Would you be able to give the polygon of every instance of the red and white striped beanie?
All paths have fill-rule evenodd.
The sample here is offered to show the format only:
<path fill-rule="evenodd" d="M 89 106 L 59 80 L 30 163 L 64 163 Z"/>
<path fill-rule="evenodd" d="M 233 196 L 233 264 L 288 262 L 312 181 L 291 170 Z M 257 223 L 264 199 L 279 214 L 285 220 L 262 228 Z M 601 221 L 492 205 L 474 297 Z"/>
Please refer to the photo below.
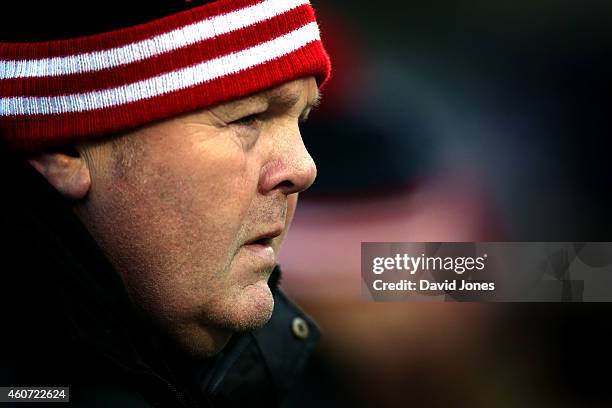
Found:
<path fill-rule="evenodd" d="M 321 42 L 314 12 L 308 0 L 217 0 L 144 23 L 98 34 L 40 42 L 0 42 L 0 138 L 11 148 L 23 152 L 34 151 L 125 131 L 142 125 L 244 96 L 305 76 L 315 76 L 320 87 L 330 76 L 330 62 Z"/>

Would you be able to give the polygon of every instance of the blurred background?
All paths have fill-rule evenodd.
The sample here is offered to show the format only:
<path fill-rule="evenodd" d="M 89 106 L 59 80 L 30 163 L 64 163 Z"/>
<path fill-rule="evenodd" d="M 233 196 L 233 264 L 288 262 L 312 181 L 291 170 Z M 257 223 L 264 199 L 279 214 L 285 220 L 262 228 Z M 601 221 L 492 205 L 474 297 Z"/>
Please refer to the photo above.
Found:
<path fill-rule="evenodd" d="M 334 64 L 334 75 L 324 92 L 324 102 L 302 129 L 305 143 L 318 165 L 319 175 L 315 185 L 304 194 L 282 253 L 283 287 L 320 324 L 323 336 L 317 356 L 309 368 L 303 391 L 290 406 L 434 406 L 472 407 L 561 406 L 612 406 L 607 369 L 611 366 L 609 304 L 530 304 L 372 303 L 361 299 L 360 242 L 370 241 L 612 241 L 612 173 L 610 165 L 612 42 L 612 3 L 603 1 L 427 1 L 313 1 L 320 17 L 323 37 Z"/>

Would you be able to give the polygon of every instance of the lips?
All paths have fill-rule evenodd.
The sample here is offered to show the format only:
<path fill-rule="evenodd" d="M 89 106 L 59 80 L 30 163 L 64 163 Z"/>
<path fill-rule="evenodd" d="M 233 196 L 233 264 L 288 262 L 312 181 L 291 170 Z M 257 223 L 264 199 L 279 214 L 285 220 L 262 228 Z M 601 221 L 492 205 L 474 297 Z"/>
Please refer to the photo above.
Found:
<path fill-rule="evenodd" d="M 245 243 L 243 247 L 254 255 L 263 260 L 268 264 L 274 265 L 276 261 L 276 255 L 274 250 L 272 247 L 272 240 L 277 237 L 283 232 L 283 227 L 278 228 L 274 228 L 257 235 Z"/>
<path fill-rule="evenodd" d="M 257 235 L 253 238 L 246 242 L 244 245 L 262 245 L 267 246 L 271 245 L 273 239 L 281 235 L 283 231 L 283 227 L 279 228 L 275 228 Z"/>

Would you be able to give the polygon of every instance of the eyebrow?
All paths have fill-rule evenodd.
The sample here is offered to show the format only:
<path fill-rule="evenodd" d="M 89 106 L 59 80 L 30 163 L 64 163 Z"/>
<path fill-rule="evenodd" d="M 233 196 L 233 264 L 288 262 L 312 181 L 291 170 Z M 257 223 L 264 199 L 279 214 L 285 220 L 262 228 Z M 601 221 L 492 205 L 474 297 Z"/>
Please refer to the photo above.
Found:
<path fill-rule="evenodd" d="M 285 106 L 292 107 L 296 105 L 300 99 L 301 95 L 286 90 L 282 89 L 271 90 L 267 95 L 270 104 L 277 104 Z M 315 97 L 312 101 L 308 101 L 306 106 L 300 115 L 299 120 L 302 121 L 306 119 L 309 112 L 319 106 L 322 97 L 320 92 L 317 88 Z"/>
<path fill-rule="evenodd" d="M 289 108 L 295 106 L 299 101 L 301 97 L 300 93 L 296 93 L 286 89 L 278 88 L 262 92 L 257 95 L 253 95 L 246 98 L 234 101 L 225 109 L 232 111 L 236 109 L 251 109 L 255 106 L 269 106 L 274 104 L 284 106 Z M 302 122 L 306 120 L 311 110 L 312 110 L 319 106 L 322 96 L 319 90 L 317 88 L 315 96 L 312 101 L 308 101 L 304 109 L 299 117 L 299 121 Z"/>

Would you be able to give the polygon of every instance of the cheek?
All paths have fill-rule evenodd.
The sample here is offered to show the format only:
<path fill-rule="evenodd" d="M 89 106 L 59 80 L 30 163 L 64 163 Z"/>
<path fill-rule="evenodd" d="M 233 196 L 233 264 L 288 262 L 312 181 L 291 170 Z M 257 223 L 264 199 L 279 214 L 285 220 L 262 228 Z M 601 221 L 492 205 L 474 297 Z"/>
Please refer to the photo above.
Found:
<path fill-rule="evenodd" d="M 195 302 L 200 302 L 210 290 L 222 285 L 220 281 L 227 272 L 241 232 L 246 214 L 256 193 L 258 176 L 256 165 L 233 143 L 186 144 L 183 140 L 183 147 L 179 148 L 168 145 L 147 151 L 142 164 L 131 169 L 127 177 L 113 181 L 107 186 L 115 198 L 107 201 L 108 207 L 102 213 L 113 214 L 113 223 L 108 225 L 104 234 L 110 250 L 123 272 L 127 273 L 130 284 L 143 297 L 154 303 L 161 299 L 170 300 L 178 309 L 189 310 Z"/>
<path fill-rule="evenodd" d="M 214 225 L 227 218 L 240 218 L 235 210 L 247 204 L 249 192 L 255 187 L 248 187 L 256 182 L 256 175 L 247 155 L 233 143 L 217 138 L 211 142 L 199 144 L 194 143 L 172 153 L 166 160 L 162 159 L 148 165 L 144 172 L 144 179 L 155 180 L 154 190 L 150 193 L 158 199 L 161 207 L 180 218 L 188 220 L 205 218 Z"/>
<path fill-rule="evenodd" d="M 206 225 L 206 230 L 210 233 L 218 233 L 220 237 L 228 234 L 235 237 L 242 224 L 257 191 L 257 183 L 258 177 L 255 164 L 246 156 L 244 152 L 232 146 L 228 146 L 224 149 L 195 149 L 196 158 L 188 166 L 187 170 L 179 176 L 186 178 L 189 192 L 185 199 L 190 205 L 181 216 L 191 222 L 196 221 Z"/>
<path fill-rule="evenodd" d="M 187 151 L 177 152 L 175 157 L 181 157 L 180 161 L 172 165 L 166 164 L 153 171 L 158 182 L 151 194 L 156 200 L 155 205 L 168 226 L 175 229 L 174 234 L 178 241 L 186 244 L 190 243 L 200 251 L 205 251 L 209 260 L 223 262 L 234 248 L 241 232 L 245 218 L 257 191 L 258 176 L 255 165 L 243 151 L 231 143 L 226 143 L 195 145 Z M 183 252 L 192 253 L 185 248 L 181 248 Z"/>

